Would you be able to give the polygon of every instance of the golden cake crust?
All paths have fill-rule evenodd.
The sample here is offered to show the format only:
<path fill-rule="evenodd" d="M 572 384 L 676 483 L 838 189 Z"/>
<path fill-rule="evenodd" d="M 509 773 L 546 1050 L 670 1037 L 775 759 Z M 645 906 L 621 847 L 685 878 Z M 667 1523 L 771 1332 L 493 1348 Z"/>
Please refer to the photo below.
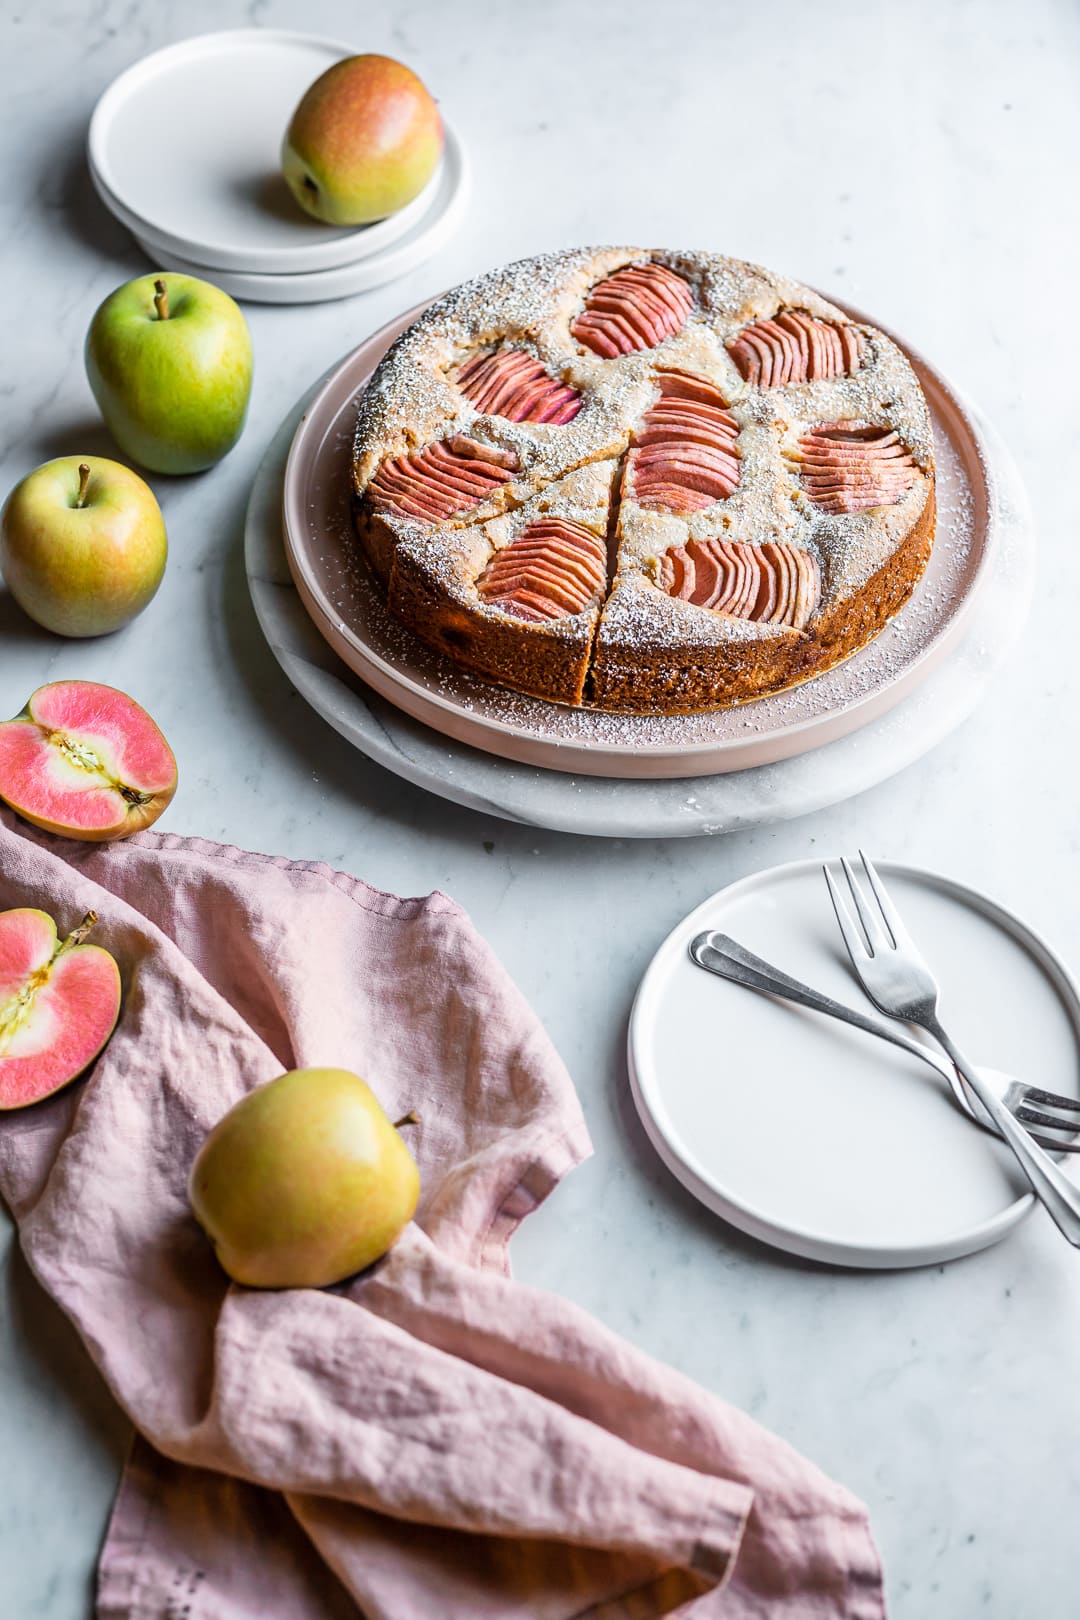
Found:
<path fill-rule="evenodd" d="M 352 474 L 356 533 L 394 614 L 421 638 L 470 671 L 547 700 L 648 714 L 727 707 L 808 679 L 864 646 L 909 597 L 929 558 L 934 532 L 934 459 L 929 413 L 915 374 L 895 343 L 789 279 L 720 255 L 608 248 L 574 250 L 522 261 L 459 287 L 434 303 L 385 355 L 360 402 Z M 478 408 L 462 385 L 486 356 L 511 363 L 528 379 L 540 378 L 566 419 L 516 421 Z M 638 341 L 643 322 L 665 333 L 650 347 L 606 355 L 592 351 L 583 309 L 610 309 L 615 344 Z M 628 330 L 607 280 L 631 268 L 630 297 L 642 300 Z M 746 590 L 724 593 L 723 585 L 748 569 Z M 593 574 L 601 543 L 607 555 L 607 578 Z M 441 460 L 427 472 L 432 446 Z"/>

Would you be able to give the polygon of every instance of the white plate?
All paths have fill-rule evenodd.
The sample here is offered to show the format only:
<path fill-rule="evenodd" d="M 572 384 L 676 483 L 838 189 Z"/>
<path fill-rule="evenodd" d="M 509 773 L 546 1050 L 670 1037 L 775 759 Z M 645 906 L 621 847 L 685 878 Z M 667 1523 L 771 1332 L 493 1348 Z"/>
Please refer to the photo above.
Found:
<path fill-rule="evenodd" d="M 335 228 L 306 217 L 292 198 L 280 173 L 280 145 L 292 111 L 309 84 L 332 64 L 356 52 L 356 47 L 285 30 L 242 29 L 196 36 L 139 60 L 111 84 L 94 109 L 88 136 L 88 160 L 92 179 L 107 208 L 131 230 L 155 245 L 155 259 L 165 252 L 210 269 L 267 274 L 292 274 L 332 270 L 386 249 L 428 215 L 443 178 L 437 174 L 417 199 L 389 218 L 364 227 Z"/>
<path fill-rule="evenodd" d="M 705 901 L 668 936 L 645 973 L 631 1014 L 629 1040 L 630 1083 L 646 1131 L 667 1166 L 701 1202 L 746 1233 L 802 1257 L 849 1266 L 884 1268 L 936 1263 L 975 1251 L 1002 1238 L 1034 1205 L 1006 1148 L 966 1120 L 930 1068 L 872 1036 L 717 978 L 690 961 L 687 944 L 701 930 L 716 927 L 813 986 L 857 1005 L 862 996 L 850 973 L 817 859 L 777 867 L 741 880 Z M 946 1024 L 977 1061 L 1067 1095 L 1080 1095 L 1080 1001 L 1069 971 L 1042 940 L 1005 908 L 951 880 L 888 862 L 878 862 L 900 910 L 939 976 Z"/>
<path fill-rule="evenodd" d="M 224 270 L 231 273 L 284 274 L 312 273 L 335 268 L 347 242 L 353 245 L 347 263 L 354 264 L 390 247 L 432 211 L 432 205 L 441 192 L 445 156 L 423 191 L 407 206 L 385 220 L 349 233 L 335 251 L 333 264 L 305 268 L 295 264 L 276 271 L 267 271 L 256 255 L 245 255 L 252 261 L 246 264 L 235 262 L 246 256 L 239 253 L 221 253 L 222 265 L 214 262 L 214 250 L 199 243 L 192 244 L 141 219 L 115 196 L 95 168 L 91 158 L 88 163 L 91 180 L 100 199 L 115 218 L 137 237 L 154 247 L 156 257 L 179 255 L 193 263 L 201 263 L 206 273 L 211 274 Z M 287 194 L 276 203 L 283 212 L 291 205 Z M 330 229 L 310 220 L 309 225 L 314 230 Z M 456 139 L 447 130 L 447 140 Z M 328 257 L 324 250 L 319 257 Z"/>
<path fill-rule="evenodd" d="M 141 231 L 132 233 L 153 266 L 208 279 L 235 298 L 254 302 L 289 305 L 320 302 L 351 296 L 403 276 L 435 254 L 455 233 L 467 207 L 470 187 L 468 165 L 462 145 L 448 126 L 444 156 L 427 212 L 401 238 L 384 249 L 337 268 L 296 274 L 261 274 L 211 268 L 185 256 L 159 248 L 156 238 Z"/>
<path fill-rule="evenodd" d="M 1023 625 L 1034 577 L 1034 532 L 1022 484 L 1006 445 L 983 419 L 978 426 L 989 443 L 997 488 L 1000 544 L 967 633 L 952 657 L 895 709 L 857 733 L 805 754 L 768 765 L 691 782 L 580 777 L 511 762 L 447 739 L 379 696 L 337 658 L 314 626 L 295 588 L 285 556 L 281 515 L 284 469 L 297 424 L 325 383 L 324 377 L 287 415 L 269 445 L 252 488 L 245 523 L 245 569 L 256 613 L 272 652 L 298 693 L 363 756 L 446 800 L 511 821 L 584 835 L 653 838 L 715 835 L 785 820 L 840 802 L 892 776 L 928 752 L 970 715 L 1010 656 Z"/>

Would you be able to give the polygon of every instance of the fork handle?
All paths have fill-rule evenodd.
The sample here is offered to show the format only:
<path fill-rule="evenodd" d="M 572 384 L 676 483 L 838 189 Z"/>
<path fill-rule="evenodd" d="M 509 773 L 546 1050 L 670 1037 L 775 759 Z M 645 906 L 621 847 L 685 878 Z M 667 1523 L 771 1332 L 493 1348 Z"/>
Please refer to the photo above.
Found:
<path fill-rule="evenodd" d="M 726 980 L 817 1011 L 879 1037 L 924 1062 L 946 1081 L 959 1108 L 981 1128 L 994 1131 L 994 1124 L 981 1109 L 953 1064 L 927 1043 L 915 1039 L 903 1032 L 893 1020 L 860 1011 L 794 978 L 720 931 L 706 930 L 692 938 L 688 951 L 695 964 Z M 1058 1153 L 1080 1153 L 1080 1143 L 1064 1142 L 1039 1134 L 1036 1124 L 1027 1124 L 1027 1133 L 1042 1145 Z M 1049 1094 L 1046 1101 L 1058 1107 L 1062 1100 Z M 1037 1095 L 1028 1100 L 1038 1103 Z"/>
<path fill-rule="evenodd" d="M 1080 1247 L 1080 1190 L 1062 1172 L 1054 1161 L 1032 1139 L 1029 1133 L 980 1077 L 977 1069 L 967 1061 L 935 1016 L 932 1014 L 919 1021 L 938 1041 L 956 1068 L 958 1073 L 991 1117 L 1025 1174 L 1032 1188 L 1066 1239 L 1075 1246 Z"/>
<path fill-rule="evenodd" d="M 708 931 L 694 937 L 689 948 L 691 957 L 698 965 L 723 978 L 820 1012 L 884 1040 L 915 1057 L 935 1070 L 948 1084 L 959 1107 L 984 1128 L 992 1128 L 988 1120 L 980 1116 L 949 1061 L 941 1057 L 931 1046 L 904 1033 L 895 1023 L 879 1015 L 862 1012 L 794 978 L 719 931 Z"/>
<path fill-rule="evenodd" d="M 863 1013 L 794 978 L 721 932 L 711 931 L 698 936 L 691 942 L 690 953 L 698 965 L 722 977 L 772 994 L 823 1013 L 885 1040 L 925 1062 L 946 1080 L 950 1080 L 949 1067 L 930 1047 L 906 1034 L 892 1022 L 878 1015 Z"/>

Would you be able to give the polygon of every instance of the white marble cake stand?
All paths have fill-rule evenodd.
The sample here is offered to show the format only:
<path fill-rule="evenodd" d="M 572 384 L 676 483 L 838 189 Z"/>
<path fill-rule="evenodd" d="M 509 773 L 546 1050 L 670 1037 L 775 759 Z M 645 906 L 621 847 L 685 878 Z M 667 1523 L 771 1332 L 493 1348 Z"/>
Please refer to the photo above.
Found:
<path fill-rule="evenodd" d="M 580 834 L 621 837 L 681 837 L 722 833 L 789 819 L 847 799 L 891 776 L 930 750 L 970 714 L 1020 633 L 1032 594 L 1035 545 L 1030 513 L 1018 471 L 998 435 L 973 411 L 989 447 L 1000 499 L 997 556 L 979 590 L 964 639 L 949 658 L 908 699 L 863 729 L 798 757 L 714 777 L 671 780 L 624 780 L 579 776 L 513 763 L 445 738 L 382 699 L 339 661 L 308 617 L 286 563 L 280 514 L 285 463 L 296 425 L 321 382 L 287 416 L 269 446 L 253 485 L 245 525 L 245 565 L 255 611 L 272 651 L 293 685 L 315 710 L 360 751 L 394 773 L 456 803 L 520 823 Z"/>

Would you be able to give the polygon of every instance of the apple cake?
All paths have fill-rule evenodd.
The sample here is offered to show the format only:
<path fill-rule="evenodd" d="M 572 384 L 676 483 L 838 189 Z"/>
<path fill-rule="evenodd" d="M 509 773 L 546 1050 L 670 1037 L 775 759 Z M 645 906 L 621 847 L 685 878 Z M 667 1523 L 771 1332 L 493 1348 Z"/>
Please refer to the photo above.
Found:
<path fill-rule="evenodd" d="M 360 400 L 352 468 L 354 517 L 360 544 L 396 618 L 469 671 L 549 701 L 648 714 L 723 708 L 805 681 L 862 648 L 907 600 L 927 563 L 934 536 L 934 459 L 929 410 L 912 368 L 894 342 L 797 283 L 722 255 L 623 248 L 566 250 L 528 259 L 469 282 L 435 301 L 387 352 Z"/>

